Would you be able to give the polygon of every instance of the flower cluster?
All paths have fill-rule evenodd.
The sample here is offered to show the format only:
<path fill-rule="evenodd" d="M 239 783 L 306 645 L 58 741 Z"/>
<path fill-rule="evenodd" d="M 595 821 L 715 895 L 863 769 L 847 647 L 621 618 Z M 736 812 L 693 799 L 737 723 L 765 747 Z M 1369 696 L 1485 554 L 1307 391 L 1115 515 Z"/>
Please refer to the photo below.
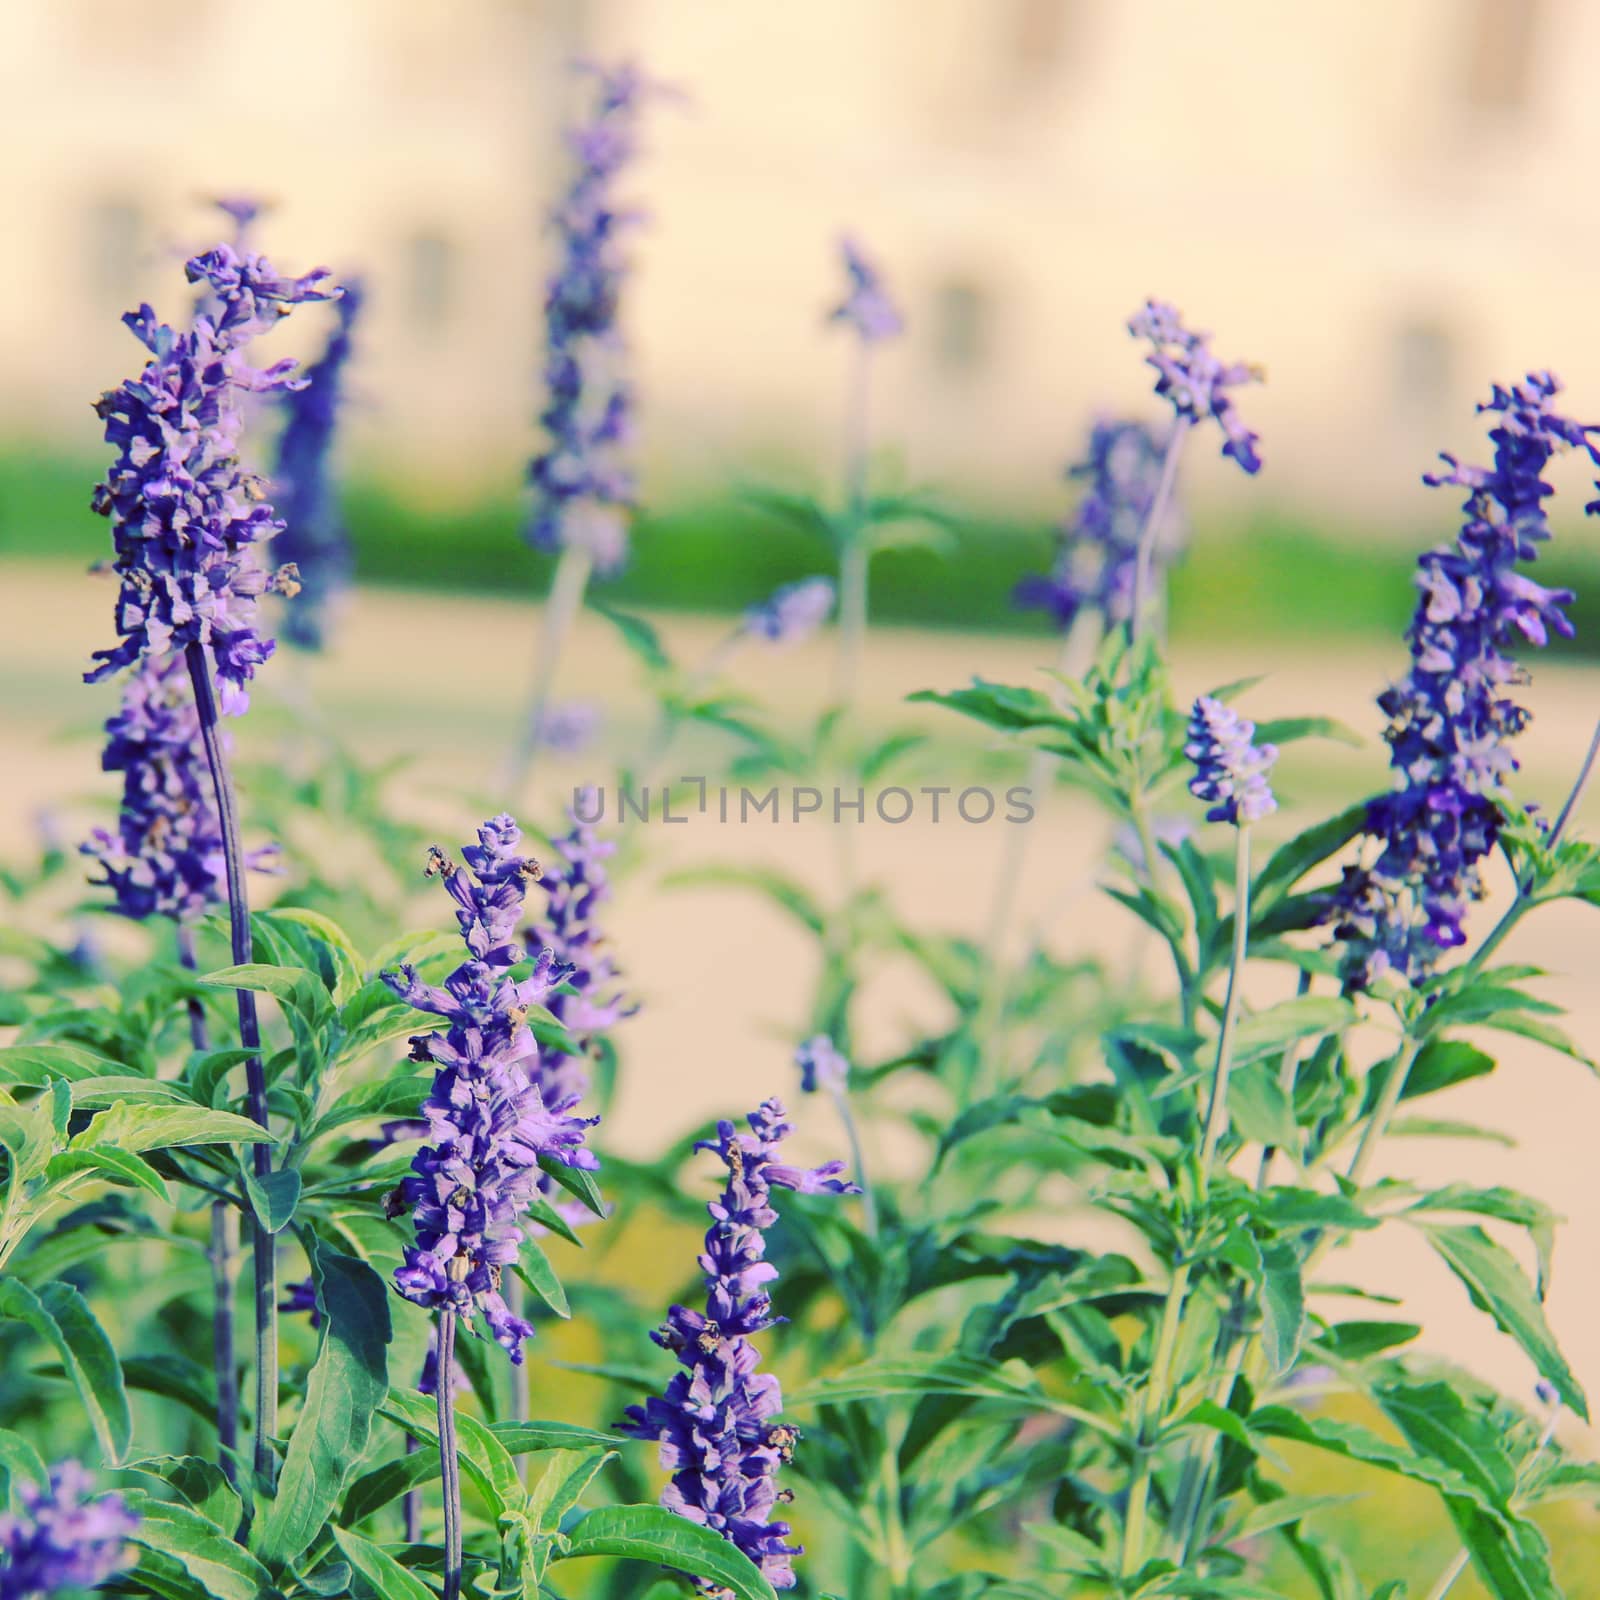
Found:
<path fill-rule="evenodd" d="M 613 191 L 618 176 L 637 153 L 639 110 L 652 85 L 633 65 L 589 67 L 598 87 L 590 118 L 568 130 L 568 144 L 575 161 L 573 180 L 554 219 L 560 242 L 560 263 L 548 286 L 545 304 L 547 402 L 540 419 L 549 442 L 528 470 L 535 497 L 527 538 L 537 549 L 556 551 L 571 547 L 586 550 L 600 572 L 616 571 L 626 558 L 628 512 L 635 502 L 635 481 L 624 452 L 631 438 L 632 393 L 625 369 L 626 352 L 616 319 L 626 262 L 620 246 L 626 231 L 638 221 L 638 212 L 618 208 Z"/>
<path fill-rule="evenodd" d="M 225 712 L 238 712 L 247 704 L 246 684 L 274 647 L 256 631 L 257 598 L 269 587 L 293 588 L 289 572 L 271 576 L 257 563 L 255 547 L 281 530 L 259 480 L 242 469 L 238 456 L 242 392 L 276 392 L 295 382 L 292 360 L 255 370 L 243 361 L 243 348 L 300 302 L 331 298 L 320 270 L 298 279 L 282 278 L 265 258 L 221 245 L 187 263 L 189 281 L 206 285 L 208 301 L 186 334 L 158 321 L 148 304 L 123 319 L 152 355 L 142 374 L 103 396 L 96 408 L 118 457 L 94 497 L 94 508 L 112 520 L 121 588 L 117 612 L 118 645 L 95 653 L 100 664 L 85 676 L 94 682 L 146 655 L 163 656 L 197 642 L 209 646 Z"/>
<path fill-rule="evenodd" d="M 841 257 L 848 279 L 848 291 L 844 300 L 830 312 L 829 321 L 843 323 L 850 327 L 865 345 L 871 345 L 899 335 L 904 329 L 904 318 L 889 295 L 880 272 L 854 239 L 845 236 L 840 242 Z"/>
<path fill-rule="evenodd" d="M 820 1092 L 841 1093 L 847 1088 L 851 1064 L 826 1034 L 817 1034 L 802 1043 L 796 1050 L 795 1061 L 801 1072 L 802 1091 L 807 1094 Z"/>
<path fill-rule="evenodd" d="M 1202 696 L 1196 700 L 1191 716 L 1185 753 L 1197 769 L 1189 785 L 1191 794 L 1208 804 L 1207 819 L 1246 827 L 1278 809 L 1266 775 L 1279 754 L 1273 745 L 1254 745 L 1255 726 L 1215 698 Z"/>
<path fill-rule="evenodd" d="M 1189 331 L 1176 308 L 1166 302 L 1150 300 L 1128 321 L 1128 332 L 1149 342 L 1152 348 L 1145 360 L 1159 374 L 1154 392 L 1171 402 L 1181 427 L 1215 418 L 1226 439 L 1222 454 L 1233 459 L 1249 475 L 1258 472 L 1262 463 L 1255 447 L 1259 436 L 1245 427 L 1236 410 L 1230 389 L 1262 378 L 1259 369 L 1245 363 L 1223 363 L 1209 349 L 1210 334 Z"/>
<path fill-rule="evenodd" d="M 299 603 L 287 610 L 282 630 L 289 644 L 314 652 L 323 646 L 331 608 L 350 580 L 352 561 L 330 461 L 336 426 L 345 398 L 345 371 L 352 349 L 352 332 L 363 306 L 363 289 L 358 282 L 346 282 L 336 307 L 338 320 L 320 358 L 305 370 L 302 383 L 285 388 L 282 401 L 286 418 L 278 443 L 273 485 L 283 526 L 273 548 L 278 561 L 293 563 L 304 588 Z"/>
<path fill-rule="evenodd" d="M 831 614 L 835 600 L 835 588 L 831 580 L 823 577 L 813 577 L 779 587 L 766 601 L 746 609 L 741 627 L 747 635 L 773 644 L 784 645 L 801 642 L 812 635 Z"/>
<path fill-rule="evenodd" d="M 1464 523 L 1453 545 L 1428 551 L 1419 559 L 1417 607 L 1408 633 L 1412 664 L 1406 677 L 1380 695 L 1396 788 L 1370 804 L 1365 829 L 1380 849 L 1373 865 L 1348 868 L 1329 909 L 1336 936 L 1345 945 L 1347 983 L 1359 988 L 1389 970 L 1412 980 L 1428 972 L 1446 950 L 1462 945 L 1467 907 L 1483 894 L 1480 864 L 1496 845 L 1508 779 L 1518 766 L 1509 744 L 1528 722 L 1528 713 L 1508 692 L 1524 678 L 1513 651 L 1574 631 L 1564 611 L 1572 593 L 1543 587 L 1518 570 L 1549 536 L 1547 466 L 1556 451 L 1577 446 L 1600 464 L 1599 428 L 1570 421 L 1551 407 L 1560 385 L 1549 373 L 1533 373 L 1520 385 L 1496 386 L 1480 411 L 1492 415 L 1493 466 L 1474 468 L 1444 455 L 1447 470 L 1424 478 L 1429 485 L 1465 488 Z"/>
<path fill-rule="evenodd" d="M 1131 614 L 1139 540 L 1157 496 L 1168 440 L 1144 422 L 1101 418 L 1092 427 L 1086 459 L 1067 468 L 1068 479 L 1087 479 L 1088 489 L 1072 516 L 1059 526 L 1055 560 L 1049 573 L 1026 577 L 1015 587 L 1014 600 L 1021 607 L 1047 610 L 1065 632 L 1085 609 L 1098 617 L 1106 628 L 1128 621 Z M 1179 518 L 1169 510 L 1153 533 L 1154 558 L 1170 557 L 1179 543 Z"/>
<path fill-rule="evenodd" d="M 46 1487 L 18 1481 L 16 1492 L 22 1508 L 19 1514 L 0 1514 L 0 1600 L 25 1600 L 66 1590 L 81 1591 L 101 1583 L 122 1565 L 124 1546 L 139 1522 L 117 1493 L 91 1497 L 89 1475 L 78 1463 L 67 1461 L 51 1469 Z"/>
<path fill-rule="evenodd" d="M 440 875 L 452 898 L 469 957 L 440 987 L 425 983 L 409 965 L 384 975 L 391 988 L 412 1007 L 445 1018 L 449 1029 L 412 1039 L 413 1058 L 438 1068 L 425 1110 L 431 1142 L 416 1155 L 399 1197 L 413 1212 L 417 1239 L 394 1276 L 403 1296 L 430 1309 L 448 1310 L 467 1321 L 480 1312 L 493 1336 L 518 1363 L 532 1325 L 511 1313 L 501 1293 L 502 1271 L 516 1259 L 523 1233 L 518 1223 L 539 1182 L 541 1156 L 572 1168 L 595 1169 L 599 1162 L 583 1145 L 592 1120 L 575 1115 L 576 1096 L 542 1088 L 538 1046 L 527 1024 L 528 1007 L 544 1004 L 569 971 L 548 950 L 540 951 L 530 975 L 519 980 L 512 973 L 524 954 L 518 937 L 527 885 L 541 870 L 521 849 L 521 832 L 512 818 L 502 813 L 478 829 L 478 844 L 463 849 L 464 869 L 435 849 L 429 853 L 428 875 Z"/>
<path fill-rule="evenodd" d="M 146 656 L 126 680 L 119 709 L 106 723 L 107 742 L 102 757 L 103 770 L 121 774 L 124 782 L 116 831 L 96 829 L 80 849 L 100 866 L 120 914 L 140 920 L 159 915 L 190 924 L 227 898 L 224 851 L 214 793 L 199 736 L 198 715 L 182 657 Z"/>
<path fill-rule="evenodd" d="M 794 1586 L 792 1559 L 802 1551 L 787 1542 L 790 1528 L 770 1515 L 782 1498 L 776 1483 L 777 1469 L 790 1459 L 798 1431 L 776 1420 L 783 1401 L 777 1377 L 756 1371 L 761 1356 L 750 1340 L 775 1323 L 768 1288 L 778 1271 L 765 1257 L 765 1232 L 777 1219 L 769 1198 L 773 1187 L 809 1193 L 854 1193 L 856 1186 L 841 1178 L 841 1161 L 806 1171 L 775 1160 L 779 1143 L 791 1131 L 779 1101 L 769 1100 L 747 1118 L 751 1133 L 738 1135 L 732 1122 L 720 1122 L 717 1139 L 696 1146 L 716 1152 L 729 1170 L 722 1196 L 707 1206 L 713 1220 L 700 1261 L 707 1289 L 706 1313 L 673 1305 L 667 1323 L 651 1337 L 682 1364 L 661 1395 L 629 1409 L 622 1430 L 634 1437 L 660 1441 L 662 1465 L 673 1475 L 661 1502 L 679 1515 L 716 1530 L 753 1560 L 776 1589 Z"/>

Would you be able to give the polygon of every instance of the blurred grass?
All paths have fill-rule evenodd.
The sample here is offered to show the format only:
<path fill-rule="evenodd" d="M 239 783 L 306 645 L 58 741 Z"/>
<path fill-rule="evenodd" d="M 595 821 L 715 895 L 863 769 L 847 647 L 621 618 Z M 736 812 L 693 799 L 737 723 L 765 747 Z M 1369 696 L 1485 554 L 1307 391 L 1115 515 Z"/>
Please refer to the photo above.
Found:
<path fill-rule="evenodd" d="M 1243 522 L 1200 524 L 1171 585 L 1173 634 L 1188 642 L 1247 636 L 1270 640 L 1397 638 L 1412 611 L 1412 568 L 1417 550 L 1450 532 L 1448 521 L 1402 536 L 1318 525 L 1285 511 L 1266 509 Z M 603 587 L 609 602 L 705 612 L 733 611 L 761 598 L 779 583 L 832 568 L 826 544 L 725 490 L 681 499 L 639 518 L 629 569 Z M 520 539 L 522 505 L 511 491 L 453 503 L 402 496 L 369 477 L 351 484 L 345 499 L 360 582 L 459 593 L 542 594 L 551 562 Z M 1008 598 L 1018 578 L 1048 564 L 1054 506 L 1042 508 L 1036 520 L 955 509 L 960 515 L 949 552 L 891 551 L 879 557 L 872 582 L 875 619 L 901 624 L 1043 634 L 1049 630 L 1039 614 L 1015 612 Z M 46 556 L 82 566 L 110 554 L 106 525 L 88 510 L 89 491 L 103 470 L 103 460 L 14 447 L 0 451 L 0 555 Z M 1540 581 L 1576 590 L 1576 641 L 1555 643 L 1564 654 L 1600 655 L 1600 554 L 1584 554 L 1578 541 L 1557 539 L 1540 568 Z"/>

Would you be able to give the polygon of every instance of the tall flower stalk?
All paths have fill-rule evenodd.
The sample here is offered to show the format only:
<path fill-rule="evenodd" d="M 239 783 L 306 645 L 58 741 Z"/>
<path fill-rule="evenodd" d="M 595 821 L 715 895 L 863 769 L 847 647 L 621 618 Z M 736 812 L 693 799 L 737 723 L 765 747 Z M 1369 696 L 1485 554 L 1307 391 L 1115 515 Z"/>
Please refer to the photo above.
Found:
<path fill-rule="evenodd" d="M 346 372 L 353 347 L 353 332 L 364 305 L 364 290 L 358 281 L 347 281 L 335 308 L 337 322 L 318 360 L 305 369 L 304 382 L 281 392 L 285 421 L 278 440 L 273 483 L 276 505 L 285 527 L 273 546 L 278 561 L 294 564 L 302 588 L 296 604 L 285 609 L 282 630 L 285 641 L 303 651 L 323 650 L 335 609 L 350 581 L 353 566 L 348 533 L 340 506 L 333 457 L 339 420 L 348 397 Z"/>
<path fill-rule="evenodd" d="M 1215 421 L 1225 437 L 1222 454 L 1234 460 L 1248 475 L 1257 473 L 1262 463 L 1256 449 L 1258 437 L 1241 422 L 1230 390 L 1240 385 L 1262 379 L 1259 369 L 1244 363 L 1223 363 L 1209 348 L 1210 334 L 1188 330 L 1175 306 L 1151 299 L 1128 321 L 1129 333 L 1150 343 L 1145 362 L 1157 372 L 1156 394 L 1170 402 L 1176 419 L 1166 444 L 1159 481 L 1137 543 L 1129 616 L 1130 635 L 1137 640 L 1144 628 L 1157 533 L 1175 489 L 1181 454 L 1190 429 L 1208 419 Z"/>
<path fill-rule="evenodd" d="M 904 332 L 904 319 L 889 294 L 880 272 L 856 241 L 846 236 L 839 245 L 847 279 L 847 296 L 830 312 L 829 321 L 844 325 L 854 336 L 844 440 L 844 502 L 839 571 L 839 652 L 835 695 L 840 706 L 852 707 L 857 696 L 869 611 L 870 526 L 868 488 L 871 441 L 871 383 L 873 358 L 877 345 Z"/>
<path fill-rule="evenodd" d="M 540 418 L 547 444 L 528 469 L 534 498 L 526 535 L 533 548 L 557 555 L 556 571 L 543 613 L 529 701 L 507 775 L 514 789 L 521 787 L 533 762 L 564 645 L 582 604 L 591 576 L 612 574 L 626 562 L 629 520 L 638 496 L 629 450 L 633 439 L 633 395 L 626 348 L 618 316 L 628 264 L 623 245 L 641 213 L 620 204 L 614 187 L 637 153 L 641 106 L 654 86 L 632 63 L 608 67 L 586 64 L 581 70 L 594 80 L 594 99 L 586 117 L 567 129 L 566 141 L 574 164 L 569 187 L 552 220 L 559 239 L 559 264 L 548 285 L 544 304 L 546 404 Z"/>
<path fill-rule="evenodd" d="M 96 406 L 118 458 L 95 494 L 95 509 L 112 519 L 119 587 L 116 646 L 95 653 L 100 663 L 85 676 L 93 682 L 127 666 L 167 694 L 178 671 L 187 672 L 193 695 L 194 731 L 209 775 L 216 834 L 208 839 L 204 871 L 213 883 L 219 862 L 226 888 L 234 962 L 250 963 L 252 947 L 242 845 L 219 717 L 246 709 L 249 681 L 274 648 L 257 630 L 257 601 L 269 588 L 290 586 L 290 578 L 266 572 L 257 548 L 281 529 L 259 480 L 243 470 L 238 456 L 244 393 L 278 391 L 294 381 L 292 361 L 257 370 L 243 360 L 245 347 L 300 302 L 330 298 L 323 270 L 298 279 L 281 278 L 266 259 L 221 245 L 187 263 L 188 281 L 205 286 L 203 303 L 188 333 L 159 322 L 148 304 L 123 319 L 151 354 L 143 373 L 106 394 Z M 273 1238 L 258 1217 L 253 1220 L 256 1351 L 255 1467 L 270 1482 L 277 1411 L 276 1293 Z M 241 1047 L 251 1053 L 246 1064 L 248 1113 L 265 1129 L 269 1122 L 254 993 L 236 990 Z M 252 1166 L 258 1178 L 271 1174 L 271 1144 L 252 1146 Z"/>
<path fill-rule="evenodd" d="M 865 1229 L 869 1237 L 876 1238 L 878 1231 L 878 1217 L 858 1125 L 850 1095 L 851 1064 L 826 1034 L 818 1034 L 803 1042 L 796 1050 L 795 1061 L 801 1072 L 802 1092 L 806 1094 L 824 1093 L 832 1100 L 849 1144 L 856 1185 L 862 1196 Z"/>
<path fill-rule="evenodd" d="M 522 979 L 514 971 L 525 956 L 519 935 L 527 886 L 542 870 L 521 848 L 522 834 L 509 814 L 487 820 L 458 866 L 437 849 L 430 852 L 427 873 L 440 878 L 453 900 L 468 956 L 441 987 L 428 984 L 408 965 L 384 975 L 392 990 L 414 1008 L 442 1018 L 448 1028 L 412 1039 L 413 1059 L 436 1066 L 434 1082 L 424 1109 L 431 1141 L 416 1156 L 399 1198 L 412 1212 L 416 1236 L 394 1276 L 400 1294 L 438 1316 L 437 1394 L 446 1534 L 445 1597 L 454 1600 L 461 1586 L 461 1501 L 455 1430 L 454 1346 L 458 1323 L 479 1319 L 517 1367 L 534 1327 L 511 1309 L 503 1294 L 505 1272 L 515 1268 L 524 1233 L 519 1223 L 538 1187 L 541 1160 L 590 1171 L 599 1164 L 584 1142 L 592 1120 L 576 1116 L 577 1096 L 540 1085 L 540 1050 L 527 1023 L 528 1008 L 546 1003 L 571 970 L 544 949 Z"/>
<path fill-rule="evenodd" d="M 1254 726 L 1211 697 L 1201 697 L 1194 705 L 1185 752 L 1195 767 L 1189 790 L 1208 805 L 1207 820 L 1231 824 L 1235 831 L 1234 937 L 1222 1017 L 1200 1145 L 1193 1172 L 1195 1214 L 1204 1214 L 1212 1170 L 1227 1124 L 1227 1103 L 1239 1002 L 1239 988 L 1248 948 L 1250 885 L 1250 828 L 1277 807 L 1266 775 L 1278 755 L 1274 747 L 1254 745 Z M 1147 1384 L 1140 1400 L 1135 1457 L 1123 1533 L 1122 1572 L 1127 1577 L 1140 1569 L 1145 1555 L 1145 1527 L 1157 1445 L 1165 1420 L 1178 1338 L 1193 1265 L 1180 1245 L 1156 1335 Z"/>
<path fill-rule="evenodd" d="M 791 1459 L 799 1430 L 779 1420 L 782 1392 L 774 1374 L 757 1372 L 761 1355 L 752 1338 L 776 1324 L 768 1287 L 779 1275 L 766 1257 L 766 1231 L 778 1220 L 769 1198 L 774 1187 L 809 1193 L 851 1193 L 856 1186 L 841 1178 L 841 1161 L 806 1170 L 778 1162 L 778 1145 L 791 1131 L 781 1103 L 773 1098 L 747 1117 L 750 1133 L 740 1134 L 732 1122 L 719 1122 L 717 1138 L 695 1146 L 718 1154 L 729 1174 L 722 1194 L 707 1206 L 712 1219 L 701 1260 L 707 1294 L 705 1313 L 674 1304 L 665 1325 L 650 1337 L 681 1363 L 662 1395 L 627 1409 L 623 1433 L 660 1443 L 661 1465 L 672 1474 L 660 1502 L 677 1514 L 716 1531 L 754 1561 L 775 1589 L 794 1587 L 793 1559 L 804 1551 L 789 1542 L 789 1524 L 772 1518 L 774 1508 L 789 1495 L 777 1487 L 777 1473 Z M 697 1577 L 696 1588 L 715 1594 L 715 1585 Z"/>

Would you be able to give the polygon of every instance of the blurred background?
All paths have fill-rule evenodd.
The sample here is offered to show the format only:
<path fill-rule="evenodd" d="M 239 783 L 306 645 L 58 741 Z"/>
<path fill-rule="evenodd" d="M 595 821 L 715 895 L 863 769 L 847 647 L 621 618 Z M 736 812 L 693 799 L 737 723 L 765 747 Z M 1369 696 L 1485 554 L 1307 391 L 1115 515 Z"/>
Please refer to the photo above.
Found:
<path fill-rule="evenodd" d="M 0 16 L 0 213 L 14 219 L 0 256 L 0 854 L 26 851 L 46 807 L 76 818 L 111 801 L 96 745 L 111 694 L 79 685 L 87 652 L 109 640 L 112 586 L 83 576 L 110 545 L 87 500 L 108 459 L 90 403 L 140 358 L 118 317 L 145 298 L 170 317 L 186 309 L 181 259 L 227 233 L 207 199 L 244 192 L 272 201 L 256 239 L 286 271 L 322 263 L 367 283 L 342 454 L 359 583 L 343 630 L 308 682 L 322 717 L 366 759 L 406 755 L 405 801 L 424 811 L 451 787 L 487 785 L 520 705 L 548 569 L 520 540 L 524 466 L 539 442 L 541 302 L 553 244 L 544 219 L 567 173 L 561 129 L 582 101 L 569 61 L 630 56 L 678 91 L 648 111 L 647 152 L 627 182 L 645 213 L 623 319 L 638 367 L 643 505 L 630 568 L 602 594 L 645 610 L 691 660 L 773 584 L 829 567 L 825 547 L 762 513 L 741 491 L 754 484 L 837 492 L 849 343 L 823 320 L 841 292 L 836 239 L 851 230 L 880 262 L 909 327 L 878 359 L 879 481 L 934 485 L 957 516 L 952 549 L 880 558 L 866 707 L 884 726 L 906 720 L 904 694 L 984 675 L 1022 683 L 1054 654 L 1040 619 L 1010 609 L 1012 585 L 1048 559 L 1051 526 L 1073 502 L 1061 475 L 1097 411 L 1160 414 L 1125 319 L 1148 294 L 1169 299 L 1269 380 L 1240 397 L 1267 464 L 1256 480 L 1196 446 L 1185 463 L 1192 545 L 1173 579 L 1171 630 L 1180 693 L 1266 671 L 1252 714 L 1336 713 L 1366 738 L 1359 752 L 1298 747 L 1281 768 L 1286 821 L 1386 784 L 1375 692 L 1403 668 L 1415 553 L 1453 528 L 1457 495 L 1419 482 L 1440 448 L 1479 459 L 1488 384 L 1548 366 L 1567 380 L 1571 415 L 1600 417 L 1600 318 L 1585 314 L 1600 230 L 1591 184 L 1600 145 L 1599 0 L 811 0 L 801 7 L 700 0 L 275 0 L 2 0 Z M 613 932 L 645 1007 L 621 1043 L 642 1074 L 609 1131 L 624 1151 L 789 1082 L 810 944 L 768 907 L 708 891 L 665 895 L 658 874 L 624 883 Z M 1449 1114 L 1490 1123 L 1519 1142 L 1473 1155 L 1475 1181 L 1519 1184 L 1567 1212 L 1550 1315 L 1582 1378 L 1600 1382 L 1600 1216 L 1589 1181 L 1600 1091 L 1581 1069 L 1517 1040 L 1497 1078 L 1457 1090 Z M 1537 663 L 1522 790 L 1553 809 L 1572 780 L 1599 706 L 1600 560 L 1579 516 L 1586 476 L 1568 461 L 1548 573 L 1578 589 L 1578 639 Z M 915 921 L 976 932 L 998 829 L 869 825 L 871 865 Z M 1022 919 L 1071 947 L 1103 948 L 1113 923 L 1090 892 L 1104 827 L 1087 806 L 1058 798 L 1041 818 Z M 1423 1250 L 1387 1233 L 1363 1255 L 1367 1280 L 1408 1300 L 1438 1348 L 1522 1392 L 1532 1373 Z M 1543 991 L 1574 1008 L 1577 1036 L 1600 1046 L 1592 913 L 1566 906 L 1537 921 L 1512 953 L 1563 972 Z M 779 858 L 799 878 L 824 879 L 834 845 L 817 827 L 654 831 L 661 862 Z M 591 617 L 579 628 L 561 686 L 602 703 L 615 746 L 647 730 L 650 703 L 609 627 Z M 744 667 L 741 685 L 799 717 L 827 693 L 828 641 Z M 928 997 L 889 973 L 863 1023 L 869 1047 L 890 1049 Z M 273 353 L 313 354 L 332 313 L 298 312 Z M 1459 1170 L 1462 1149 L 1406 1144 L 1408 1173 Z M 270 684 L 266 717 L 239 732 L 245 760 L 273 760 Z M 543 814 L 588 770 L 568 762 L 540 783 Z M 919 721 L 972 754 L 980 741 L 935 714 Z M 1439 1518 L 1403 1494 L 1377 1516 Z"/>

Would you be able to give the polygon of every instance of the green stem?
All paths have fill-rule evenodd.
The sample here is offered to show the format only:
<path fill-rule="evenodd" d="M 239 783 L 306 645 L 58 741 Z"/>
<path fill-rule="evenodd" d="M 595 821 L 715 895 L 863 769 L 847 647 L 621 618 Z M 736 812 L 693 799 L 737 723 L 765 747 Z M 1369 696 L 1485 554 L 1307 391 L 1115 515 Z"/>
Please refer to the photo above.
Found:
<path fill-rule="evenodd" d="M 453 1360 L 456 1318 L 452 1310 L 444 1309 L 439 1314 L 437 1414 L 444 1521 L 444 1547 L 443 1600 L 459 1600 L 462 1584 L 462 1506 L 456 1430 Z"/>
<path fill-rule="evenodd" d="M 1204 1202 L 1210 1167 L 1227 1124 L 1227 1096 L 1240 997 L 1239 988 L 1248 947 L 1250 886 L 1250 828 L 1239 825 L 1236 830 L 1235 875 L 1235 921 L 1231 960 L 1210 1100 L 1199 1159 L 1198 1183 L 1200 1198 Z"/>
<path fill-rule="evenodd" d="M 858 1128 L 847 1089 L 841 1088 L 833 1091 L 832 1096 L 843 1126 L 850 1150 L 856 1180 L 862 1191 L 863 1213 L 866 1233 L 871 1238 L 876 1238 L 878 1233 L 878 1215 L 864 1156 Z"/>
<path fill-rule="evenodd" d="M 1143 630 L 1145 606 L 1150 586 L 1152 561 L 1157 534 L 1175 485 L 1179 461 L 1190 424 L 1188 419 L 1179 417 L 1167 445 L 1157 490 L 1148 511 L 1138 539 L 1129 625 L 1131 642 L 1137 642 Z"/>
<path fill-rule="evenodd" d="M 886 1430 L 881 1466 L 886 1565 L 890 1596 L 895 1600 L 905 1593 L 910 1577 L 912 1558 L 901 1511 L 901 1490 L 897 1455 L 893 1441 Z"/>
<path fill-rule="evenodd" d="M 544 609 L 528 704 L 507 769 L 505 785 L 508 796 L 514 800 L 520 794 L 534 765 L 542 728 L 549 706 L 565 640 L 581 608 L 593 567 L 592 555 L 586 550 L 570 545 L 561 550 Z"/>
<path fill-rule="evenodd" d="M 1404 1038 L 1374 1110 L 1365 1127 L 1347 1173 L 1348 1182 L 1358 1187 L 1363 1182 L 1379 1143 L 1385 1135 L 1403 1095 L 1409 1075 L 1420 1047 L 1420 1042 L 1407 1034 Z"/>

